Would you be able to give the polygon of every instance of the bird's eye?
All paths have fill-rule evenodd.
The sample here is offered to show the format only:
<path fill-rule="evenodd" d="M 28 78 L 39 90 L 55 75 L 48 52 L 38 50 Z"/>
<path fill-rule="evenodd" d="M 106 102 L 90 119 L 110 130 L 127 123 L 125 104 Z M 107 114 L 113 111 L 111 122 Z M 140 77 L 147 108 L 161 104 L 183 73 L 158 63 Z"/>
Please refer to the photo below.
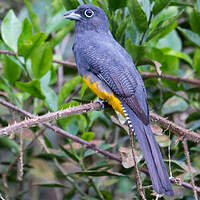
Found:
<path fill-rule="evenodd" d="M 89 18 L 93 16 L 94 14 L 93 10 L 89 9 L 87 9 L 87 11 L 86 9 L 84 13 L 85 15 L 85 16 Z"/>

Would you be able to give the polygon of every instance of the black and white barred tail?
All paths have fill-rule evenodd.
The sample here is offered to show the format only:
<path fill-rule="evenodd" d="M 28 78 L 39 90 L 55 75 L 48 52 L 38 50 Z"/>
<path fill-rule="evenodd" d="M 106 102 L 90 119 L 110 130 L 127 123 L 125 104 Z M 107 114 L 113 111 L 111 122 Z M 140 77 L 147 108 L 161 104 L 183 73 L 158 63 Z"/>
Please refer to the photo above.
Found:
<path fill-rule="evenodd" d="M 130 127 L 132 131 L 134 134 L 134 130 L 129 116 L 126 110 L 122 104 L 122 109 L 126 119 L 128 123 L 129 129 Z"/>
<path fill-rule="evenodd" d="M 156 141 L 150 126 L 150 124 L 146 125 L 140 120 L 130 108 L 127 104 L 122 101 L 122 106 L 124 114 L 128 122 L 130 128 L 132 129 L 136 136 L 141 148 L 147 165 L 152 182 L 153 186 L 153 189 L 159 194 L 165 194 L 169 196 L 173 196 L 174 195 L 171 184 L 169 178 L 166 166 L 165 165 L 158 145 Z"/>

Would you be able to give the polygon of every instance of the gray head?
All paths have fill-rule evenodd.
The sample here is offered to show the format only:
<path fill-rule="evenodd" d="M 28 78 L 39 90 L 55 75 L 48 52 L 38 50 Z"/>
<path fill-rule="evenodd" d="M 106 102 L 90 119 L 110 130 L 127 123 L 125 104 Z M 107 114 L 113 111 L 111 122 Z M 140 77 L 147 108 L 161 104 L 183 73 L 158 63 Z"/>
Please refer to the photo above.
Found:
<path fill-rule="evenodd" d="M 77 9 L 68 11 L 64 15 L 66 19 L 76 20 L 75 29 L 75 31 L 78 32 L 90 31 L 103 32 L 108 32 L 109 30 L 109 24 L 108 19 L 104 11 L 100 8 L 91 4 L 86 4 L 79 6 Z"/>

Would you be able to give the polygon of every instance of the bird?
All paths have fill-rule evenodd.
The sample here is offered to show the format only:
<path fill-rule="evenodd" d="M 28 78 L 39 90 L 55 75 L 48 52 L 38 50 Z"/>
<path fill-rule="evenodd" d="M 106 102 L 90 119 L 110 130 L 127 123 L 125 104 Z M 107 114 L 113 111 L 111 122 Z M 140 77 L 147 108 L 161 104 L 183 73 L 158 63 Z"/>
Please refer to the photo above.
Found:
<path fill-rule="evenodd" d="M 74 42 L 72 48 L 79 73 L 88 86 L 100 99 L 105 100 L 113 107 L 113 109 L 119 112 L 127 119 L 129 127 L 132 129 L 137 139 L 144 156 L 147 165 L 154 190 L 159 194 L 164 194 L 172 197 L 174 194 L 170 181 L 167 169 L 164 163 L 160 150 L 150 126 L 150 120 L 146 90 L 142 79 L 136 67 L 135 66 L 132 57 L 127 52 L 113 37 L 109 29 L 109 21 L 103 9 L 92 4 L 84 4 L 77 7 L 76 9 L 67 11 L 64 15 L 65 19 L 75 20 Z"/>

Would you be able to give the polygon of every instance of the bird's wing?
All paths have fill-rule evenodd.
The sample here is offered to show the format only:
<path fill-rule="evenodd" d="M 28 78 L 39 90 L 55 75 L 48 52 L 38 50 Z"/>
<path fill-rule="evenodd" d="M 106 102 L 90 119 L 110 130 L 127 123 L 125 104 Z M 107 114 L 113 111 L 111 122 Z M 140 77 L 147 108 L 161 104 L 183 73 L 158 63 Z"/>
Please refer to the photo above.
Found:
<path fill-rule="evenodd" d="M 85 67 L 89 71 L 93 73 L 111 89 L 115 95 L 121 99 L 126 102 L 133 111 L 144 124 L 149 124 L 149 117 L 148 108 L 146 100 L 146 92 L 144 87 L 143 82 L 138 72 L 133 63 L 126 59 L 125 55 L 121 53 L 117 50 L 113 44 L 109 45 L 109 43 L 105 45 L 100 44 L 100 47 L 96 46 L 92 46 L 92 45 L 87 48 L 82 49 L 80 57 L 83 59 L 80 63 L 86 65 L 82 67 Z"/>

